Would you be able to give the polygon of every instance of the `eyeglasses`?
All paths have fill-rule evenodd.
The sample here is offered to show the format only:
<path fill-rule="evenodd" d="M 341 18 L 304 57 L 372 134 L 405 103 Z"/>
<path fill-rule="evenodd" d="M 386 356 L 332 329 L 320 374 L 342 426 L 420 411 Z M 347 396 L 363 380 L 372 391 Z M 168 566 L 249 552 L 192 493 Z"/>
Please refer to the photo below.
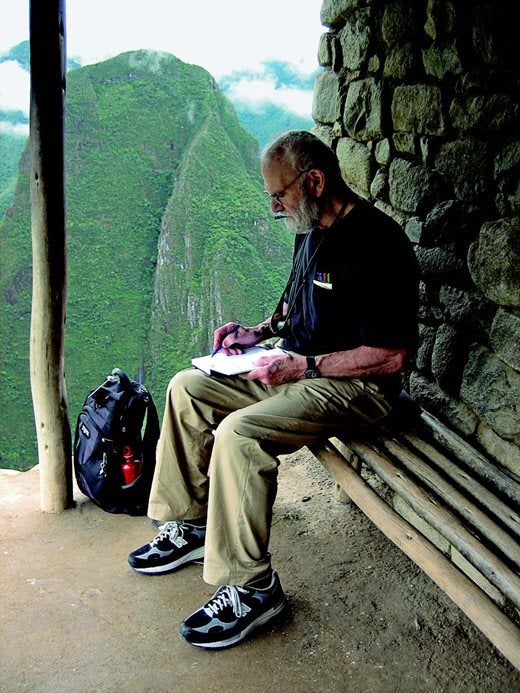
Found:
<path fill-rule="evenodd" d="M 275 193 L 270 193 L 266 190 L 263 191 L 265 195 L 274 200 L 279 204 L 281 204 L 281 198 L 285 195 L 286 191 L 304 175 L 308 173 L 308 170 L 306 170 L 301 172 L 288 184 L 280 191 Z"/>

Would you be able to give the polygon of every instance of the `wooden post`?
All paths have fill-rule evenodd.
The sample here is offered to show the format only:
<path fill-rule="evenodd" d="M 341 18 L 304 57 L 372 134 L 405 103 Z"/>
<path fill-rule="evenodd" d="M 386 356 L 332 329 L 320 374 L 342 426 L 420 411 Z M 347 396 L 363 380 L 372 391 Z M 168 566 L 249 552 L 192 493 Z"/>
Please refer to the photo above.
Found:
<path fill-rule="evenodd" d="M 30 0 L 31 103 L 30 107 L 32 244 L 33 252 L 33 283 L 30 348 L 31 385 L 37 435 L 40 470 L 40 509 L 47 512 L 60 512 L 72 504 L 71 436 L 64 376 L 64 348 L 66 293 L 66 245 L 64 167 L 64 99 L 66 62 L 65 39 L 65 0 Z"/>

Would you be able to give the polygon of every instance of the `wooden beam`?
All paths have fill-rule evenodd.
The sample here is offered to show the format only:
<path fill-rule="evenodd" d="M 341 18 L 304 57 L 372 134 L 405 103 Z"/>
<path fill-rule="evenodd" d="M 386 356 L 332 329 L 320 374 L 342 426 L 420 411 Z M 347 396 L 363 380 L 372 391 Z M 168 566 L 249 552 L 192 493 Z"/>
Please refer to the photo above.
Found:
<path fill-rule="evenodd" d="M 368 466 L 411 506 L 416 513 L 444 537 L 499 590 L 510 599 L 516 607 L 520 609 L 520 577 L 501 560 L 463 525 L 458 517 L 438 502 L 437 496 L 445 500 L 444 494 L 450 495 L 450 489 L 437 480 L 433 486 L 438 495 L 431 496 L 410 478 L 406 475 L 405 471 L 380 451 L 375 451 L 365 443 L 356 442 L 351 444 L 354 450 Z M 474 515 L 480 527 L 484 527 L 493 538 L 504 542 L 508 540 L 507 548 L 510 552 L 512 559 L 518 560 L 520 547 L 514 540 L 503 533 L 495 524 L 462 496 L 459 501 L 467 516 Z M 424 472 L 422 478 L 424 482 Z"/>
<path fill-rule="evenodd" d="M 33 284 L 30 349 L 31 386 L 38 444 L 38 456 L 40 467 L 40 488 L 41 510 L 49 512 L 59 512 L 72 504 L 72 447 L 64 373 L 64 346 L 66 299 L 66 239 L 64 173 L 64 103 L 66 55 L 65 46 L 65 0 L 30 0 L 31 101 L 30 108 L 31 176 L 31 217 L 33 260 Z"/>
<path fill-rule="evenodd" d="M 512 621 L 506 617 L 487 595 L 486 595 L 417 530 L 388 506 L 350 466 L 346 461 L 342 459 L 335 448 L 328 443 L 321 447 L 312 449 L 313 454 L 317 457 L 356 504 L 384 534 L 418 565 L 455 603 L 483 633 L 490 641 L 516 668 L 520 670 L 520 631 Z"/>
<path fill-rule="evenodd" d="M 423 460 L 420 456 L 396 440 L 388 439 L 380 441 L 381 447 L 388 451 L 406 469 L 419 479 L 423 485 L 427 487 L 440 497 L 445 505 L 453 510 L 460 516 L 482 536 L 490 542 L 518 568 L 520 568 L 520 543 L 493 520 L 493 518 L 485 512 L 464 493 L 458 490 L 427 462 Z"/>
<path fill-rule="evenodd" d="M 482 506 L 502 523 L 520 540 L 520 513 L 508 505 L 473 476 L 465 469 L 441 452 L 435 447 L 417 435 L 405 433 L 398 437 L 398 439 L 402 437 L 408 445 L 418 451 L 440 470 L 451 478 L 458 487 L 464 489 L 464 492 L 469 494 Z"/>
<path fill-rule="evenodd" d="M 458 458 L 492 487 L 498 489 L 503 495 L 514 503 L 516 507 L 520 507 L 520 492 L 518 483 L 514 481 L 504 472 L 500 470 L 497 464 L 489 461 L 456 433 L 452 431 L 434 416 L 422 409 L 421 419 L 435 439 L 444 447 L 454 453 Z"/>

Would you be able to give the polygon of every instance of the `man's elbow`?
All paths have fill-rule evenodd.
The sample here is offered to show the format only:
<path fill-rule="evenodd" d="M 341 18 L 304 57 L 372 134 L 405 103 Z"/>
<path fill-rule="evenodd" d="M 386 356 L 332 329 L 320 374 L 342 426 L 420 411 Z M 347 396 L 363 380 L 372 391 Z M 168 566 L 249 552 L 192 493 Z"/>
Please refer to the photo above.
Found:
<path fill-rule="evenodd" d="M 389 357 L 387 364 L 388 369 L 387 374 L 390 375 L 398 374 L 403 369 L 406 364 L 408 356 L 408 349 L 395 349 Z"/>

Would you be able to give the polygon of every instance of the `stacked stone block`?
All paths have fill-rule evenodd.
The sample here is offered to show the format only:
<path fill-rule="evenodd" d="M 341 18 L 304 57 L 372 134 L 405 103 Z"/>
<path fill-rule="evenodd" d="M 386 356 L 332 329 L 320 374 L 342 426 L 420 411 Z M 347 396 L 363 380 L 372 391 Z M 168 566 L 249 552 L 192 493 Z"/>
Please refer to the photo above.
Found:
<path fill-rule="evenodd" d="M 482 0 L 324 0 L 320 17 L 328 31 L 322 35 L 317 56 L 323 69 L 316 80 L 313 108 L 316 133 L 337 151 L 345 179 L 353 189 L 402 224 L 415 247 L 421 271 L 420 348 L 408 382 L 411 395 L 458 430 L 511 473 L 520 477 L 520 204 L 519 74 L 513 22 L 506 2 Z"/>

